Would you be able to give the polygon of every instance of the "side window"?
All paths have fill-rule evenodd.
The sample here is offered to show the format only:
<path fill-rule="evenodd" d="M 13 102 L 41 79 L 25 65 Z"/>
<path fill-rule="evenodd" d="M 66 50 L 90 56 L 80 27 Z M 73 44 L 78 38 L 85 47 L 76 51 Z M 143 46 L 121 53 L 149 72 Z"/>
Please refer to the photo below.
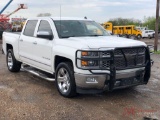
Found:
<path fill-rule="evenodd" d="M 53 34 L 52 31 L 51 27 L 48 21 L 42 20 L 40 23 L 38 30 L 38 32 L 41 31 L 46 31 L 50 33 L 51 34 Z"/>
<path fill-rule="evenodd" d="M 144 32 L 147 33 L 148 33 L 148 31 Z"/>
<path fill-rule="evenodd" d="M 27 36 L 29 36 L 33 37 L 36 26 L 38 21 L 36 20 L 29 20 L 27 23 L 23 34 Z"/>

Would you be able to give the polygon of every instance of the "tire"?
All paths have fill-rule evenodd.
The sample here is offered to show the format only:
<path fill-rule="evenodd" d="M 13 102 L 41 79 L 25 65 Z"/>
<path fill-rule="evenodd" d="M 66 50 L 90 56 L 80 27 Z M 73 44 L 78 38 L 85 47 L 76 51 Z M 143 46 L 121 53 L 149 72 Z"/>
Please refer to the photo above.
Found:
<path fill-rule="evenodd" d="M 140 40 L 142 37 L 139 33 L 137 36 L 137 40 L 138 38 Z"/>
<path fill-rule="evenodd" d="M 151 39 L 152 38 L 149 34 L 148 38 Z"/>
<path fill-rule="evenodd" d="M 9 49 L 7 52 L 6 60 L 8 69 L 10 72 L 19 72 L 21 68 L 21 62 L 20 62 L 16 60 L 12 49 Z"/>
<path fill-rule="evenodd" d="M 155 38 L 155 34 L 153 34 L 153 38 Z"/>
<path fill-rule="evenodd" d="M 137 38 L 133 35 L 132 35 L 128 38 L 135 40 Z"/>
<path fill-rule="evenodd" d="M 56 81 L 55 79 L 57 90 L 58 88 L 58 92 L 63 96 L 69 98 L 76 96 L 77 92 L 76 94 L 76 87 L 74 74 L 72 64 L 69 62 L 63 62 L 59 64 L 56 69 Z"/>
<path fill-rule="evenodd" d="M 128 35 L 126 34 L 122 36 L 125 38 L 128 38 Z"/>

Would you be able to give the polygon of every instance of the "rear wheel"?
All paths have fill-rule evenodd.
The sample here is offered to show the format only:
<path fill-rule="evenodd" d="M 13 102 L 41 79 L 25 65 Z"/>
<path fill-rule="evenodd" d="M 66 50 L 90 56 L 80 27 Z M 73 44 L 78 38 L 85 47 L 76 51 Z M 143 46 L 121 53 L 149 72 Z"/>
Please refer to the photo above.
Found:
<path fill-rule="evenodd" d="M 153 38 L 155 38 L 155 34 L 153 34 Z"/>
<path fill-rule="evenodd" d="M 7 62 L 7 66 L 9 71 L 14 72 L 19 72 L 21 68 L 21 63 L 15 59 L 15 57 L 12 49 L 9 49 L 7 53 L 7 59 L 6 57 Z"/>
<path fill-rule="evenodd" d="M 148 37 L 150 40 L 152 38 L 150 34 Z"/>
<path fill-rule="evenodd" d="M 59 92 L 62 96 L 70 98 L 70 97 L 74 97 L 76 94 L 76 88 L 74 74 L 72 64 L 69 62 L 62 62 L 64 63 L 60 63 L 57 68 L 56 71 L 56 86 Z"/>

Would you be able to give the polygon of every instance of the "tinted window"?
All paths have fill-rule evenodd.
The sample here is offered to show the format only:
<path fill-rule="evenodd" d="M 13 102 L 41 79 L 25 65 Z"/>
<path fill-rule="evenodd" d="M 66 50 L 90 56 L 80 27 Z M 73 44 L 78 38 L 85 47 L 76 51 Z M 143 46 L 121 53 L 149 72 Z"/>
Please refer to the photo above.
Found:
<path fill-rule="evenodd" d="M 40 23 L 38 31 L 46 31 L 52 34 L 52 31 L 49 23 L 47 22 L 49 21 L 42 20 Z"/>
<path fill-rule="evenodd" d="M 26 25 L 26 27 L 24 31 L 24 35 L 33 37 L 36 26 L 36 25 L 38 21 L 36 20 L 29 20 Z"/>

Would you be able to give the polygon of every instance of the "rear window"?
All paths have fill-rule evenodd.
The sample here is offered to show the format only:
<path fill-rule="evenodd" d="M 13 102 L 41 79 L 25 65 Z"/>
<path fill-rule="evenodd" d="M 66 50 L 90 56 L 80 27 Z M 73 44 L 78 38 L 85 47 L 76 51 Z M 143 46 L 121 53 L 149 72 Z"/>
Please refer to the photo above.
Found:
<path fill-rule="evenodd" d="M 36 20 L 29 20 L 26 25 L 26 27 L 24 31 L 24 35 L 33 37 L 36 26 L 38 21 Z"/>

